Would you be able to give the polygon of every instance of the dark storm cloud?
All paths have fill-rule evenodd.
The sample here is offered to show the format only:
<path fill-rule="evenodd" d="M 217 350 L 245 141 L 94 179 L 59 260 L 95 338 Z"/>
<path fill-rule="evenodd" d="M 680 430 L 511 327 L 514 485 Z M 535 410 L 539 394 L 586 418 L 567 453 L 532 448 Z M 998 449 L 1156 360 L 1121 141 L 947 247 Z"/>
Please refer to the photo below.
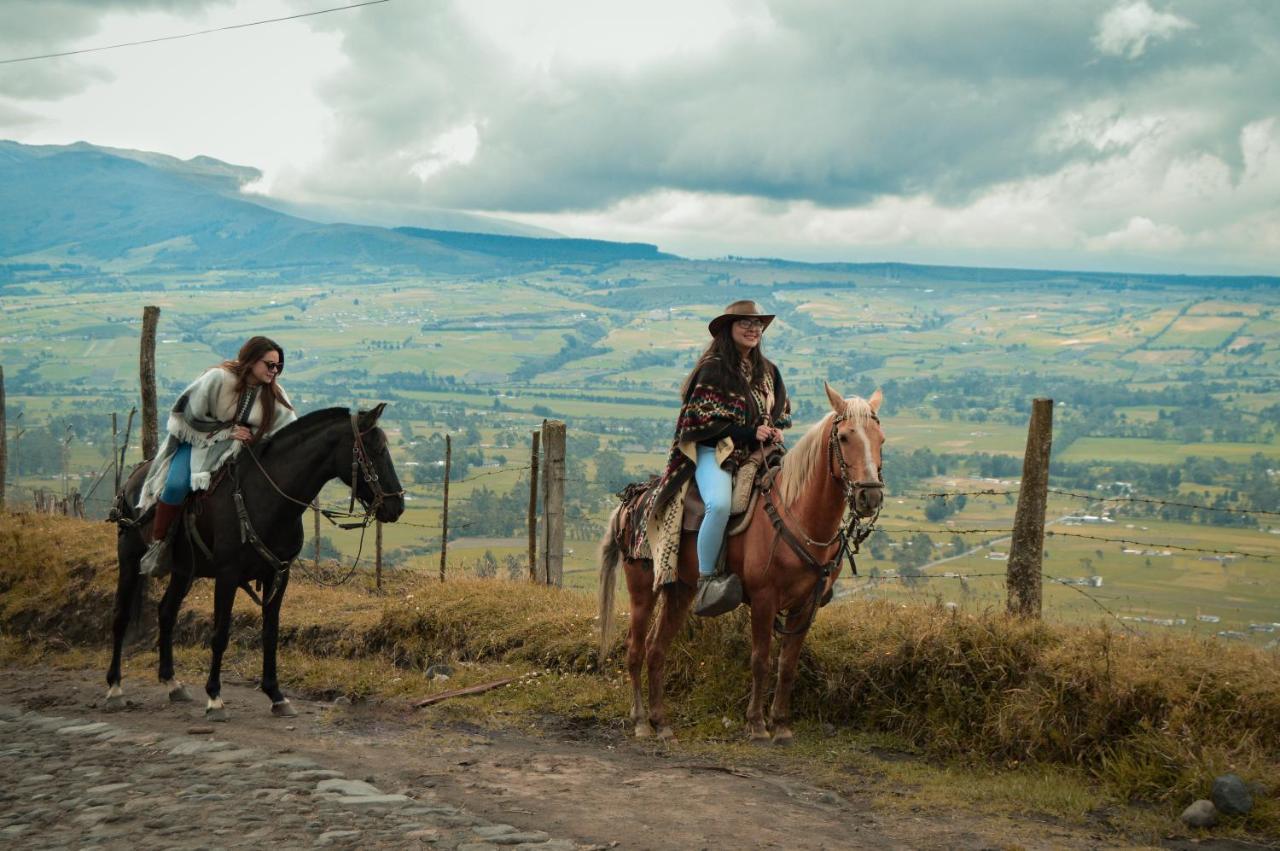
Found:
<path fill-rule="evenodd" d="M 1280 5 L 1264 1 L 1224 5 L 1213 2 L 1036 4 L 1017 2 L 961 3 L 935 1 L 910 3 L 777 2 L 768 4 L 771 28 L 742 31 L 701 56 L 622 69 L 560 65 L 535 74 L 467 28 L 446 7 L 403 4 L 326 26 L 341 26 L 352 67 L 325 88 L 326 99 L 342 118 L 331 159 L 346 164 L 316 179 L 321 191 L 412 198 L 450 207 L 531 211 L 601 208 L 624 198 L 660 189 L 739 194 L 778 200 L 808 200 L 825 206 L 858 206 L 882 196 L 928 194 L 944 203 L 962 203 L 996 184 L 1054 173 L 1073 163 L 1094 161 L 1142 141 L 1121 133 L 1099 142 L 1097 125 L 1132 123 L 1153 113 L 1193 113 L 1177 144 L 1238 162 L 1242 126 L 1280 112 L 1273 90 L 1280 75 Z M 453 162 L 432 152 L 432 140 L 453 128 L 474 124 L 478 141 L 473 159 Z M 434 163 L 424 183 L 406 175 L 424 162 Z M 1117 10 L 1130 14 L 1107 22 L 1106 15 Z"/>

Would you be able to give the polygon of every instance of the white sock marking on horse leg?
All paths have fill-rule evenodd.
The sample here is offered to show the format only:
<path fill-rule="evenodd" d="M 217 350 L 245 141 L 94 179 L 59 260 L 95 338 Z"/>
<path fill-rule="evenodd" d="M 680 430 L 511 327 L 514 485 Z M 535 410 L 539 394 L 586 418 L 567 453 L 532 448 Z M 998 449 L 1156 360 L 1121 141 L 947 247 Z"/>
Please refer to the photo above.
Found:
<path fill-rule="evenodd" d="M 167 691 L 173 691 L 181 687 L 182 683 L 175 678 L 172 678 L 167 680 L 162 681 L 162 685 L 166 688 Z"/>
<path fill-rule="evenodd" d="M 223 700 L 219 697 L 217 698 L 210 698 L 207 703 L 206 711 L 223 708 Z"/>
<path fill-rule="evenodd" d="M 107 694 L 107 698 L 121 697 L 123 694 L 123 690 L 120 683 L 117 683 L 110 686 Z"/>

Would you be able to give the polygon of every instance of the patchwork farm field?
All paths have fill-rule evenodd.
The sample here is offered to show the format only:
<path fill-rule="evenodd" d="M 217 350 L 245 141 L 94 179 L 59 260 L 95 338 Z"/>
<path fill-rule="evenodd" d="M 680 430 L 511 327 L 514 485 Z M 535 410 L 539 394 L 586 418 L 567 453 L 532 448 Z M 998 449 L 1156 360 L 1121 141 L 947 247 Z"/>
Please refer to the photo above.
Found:
<path fill-rule="evenodd" d="M 264 273 L 216 272 L 184 279 L 142 275 L 117 288 L 46 280 L 3 295 L 5 320 L 0 336 L 10 427 L 9 501 L 21 504 L 36 489 L 93 491 L 89 512 L 104 515 L 111 482 L 95 485 L 111 465 L 110 413 L 117 412 L 121 434 L 135 398 L 141 306 L 160 305 L 157 368 L 162 408 L 200 371 L 231 355 L 247 335 L 266 332 L 288 350 L 283 382 L 300 410 L 390 402 L 384 419 L 409 502 L 402 522 L 382 530 L 387 570 L 439 572 L 442 502 L 442 434 L 450 433 L 454 454 L 447 574 L 525 575 L 529 437 L 548 416 L 568 422 L 571 523 L 565 557 L 566 585 L 594 590 L 596 539 L 622 482 L 659 472 L 666 458 L 681 380 L 706 341 L 705 322 L 735 297 L 753 297 L 778 314 L 764 341 L 789 385 L 798 433 L 825 413 L 824 379 L 845 394 L 885 389 L 886 475 L 891 497 L 879 523 L 886 540 L 858 560 L 862 577 L 841 579 L 842 594 L 939 601 L 975 609 L 1003 607 L 1003 534 L 966 531 L 1010 527 L 1015 498 L 976 496 L 941 520 L 928 520 L 918 493 L 1016 489 L 1031 398 L 1044 395 L 1056 400 L 1053 486 L 1151 496 L 1153 470 L 1183 477 L 1160 492 L 1259 510 L 1280 465 L 1280 290 L 1271 284 L 1222 287 L 1126 277 L 998 272 L 990 280 L 918 267 L 822 267 L 729 261 L 629 262 L 541 267 L 488 278 L 408 275 L 385 269 L 356 268 L 285 286 Z M 1262 645 L 1277 638 L 1261 627 L 1280 620 L 1280 591 L 1267 578 L 1280 560 L 1279 518 L 1260 513 L 1245 526 L 1210 524 L 1203 513 L 1187 519 L 1128 516 L 1119 502 L 1105 527 L 1051 524 L 1049 530 L 1147 542 L 1135 545 L 1054 535 L 1048 539 L 1046 573 L 1061 578 L 1101 577 L 1101 586 L 1046 585 L 1046 615 L 1073 620 L 1107 619 L 1118 628 L 1231 634 Z M 324 528 L 324 555 L 349 564 L 360 547 L 359 534 Z M 1055 498 L 1050 519 L 1106 507 Z M 346 504 L 336 483 L 321 496 L 326 505 Z M 911 546 L 919 579 L 900 578 Z M 125 464 L 140 458 L 135 420 Z M 372 534 L 365 539 L 361 565 L 372 565 Z M 1230 559 L 1195 549 L 1256 554 Z"/>

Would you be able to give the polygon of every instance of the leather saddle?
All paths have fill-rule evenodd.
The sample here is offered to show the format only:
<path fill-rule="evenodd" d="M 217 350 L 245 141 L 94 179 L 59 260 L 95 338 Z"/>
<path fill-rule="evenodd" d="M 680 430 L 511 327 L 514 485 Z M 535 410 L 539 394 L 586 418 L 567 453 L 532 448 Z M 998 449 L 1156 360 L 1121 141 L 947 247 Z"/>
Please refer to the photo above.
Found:
<path fill-rule="evenodd" d="M 769 446 L 756 450 L 739 466 L 734 476 L 729 524 L 726 531 L 726 537 L 731 537 L 742 533 L 750 524 L 762 484 L 769 484 L 778 473 L 784 452 L 780 447 Z M 691 480 L 685 493 L 681 529 L 685 532 L 693 532 L 700 529 L 706 510 L 695 480 Z"/>

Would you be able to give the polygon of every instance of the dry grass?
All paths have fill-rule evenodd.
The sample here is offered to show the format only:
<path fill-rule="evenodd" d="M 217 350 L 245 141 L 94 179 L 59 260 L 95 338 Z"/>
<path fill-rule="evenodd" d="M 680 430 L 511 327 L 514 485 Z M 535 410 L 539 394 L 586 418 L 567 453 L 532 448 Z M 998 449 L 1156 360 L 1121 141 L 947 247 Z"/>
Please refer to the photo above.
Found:
<path fill-rule="evenodd" d="M 802 740 L 827 734 L 813 759 L 838 762 L 852 758 L 837 742 L 845 730 L 890 737 L 901 746 L 979 775 L 1043 778 L 1045 800 L 1085 801 L 1089 782 L 1121 798 L 1161 802 L 1165 814 L 1206 793 L 1214 776 L 1228 769 L 1264 784 L 1280 774 L 1280 682 L 1275 655 L 1241 646 L 1179 638 L 1128 637 L 1106 629 L 1059 626 L 879 602 L 838 604 L 822 611 L 802 657 L 794 704 Z M 620 723 L 625 711 L 620 642 L 613 643 L 606 678 L 596 673 L 595 601 L 586 595 L 506 582 L 462 580 L 442 584 L 426 578 L 398 576 L 381 596 L 364 587 L 327 588 L 308 583 L 299 574 L 289 589 L 283 616 L 281 669 L 289 686 L 318 695 L 410 697 L 503 676 L 533 674 L 520 685 L 442 710 L 502 716 L 511 724 L 548 711 L 579 724 Z M 0 657 L 15 659 L 18 646 L 105 647 L 114 585 L 114 531 L 104 524 L 0 512 Z M 676 720 L 694 747 L 736 748 L 747 692 L 748 631 L 743 613 L 692 625 L 678 638 L 669 662 L 669 693 Z M 210 583 L 197 583 L 178 635 L 193 655 L 208 634 Z M 1269 795 L 1231 828 L 1256 836 L 1280 833 L 1280 809 Z M 241 601 L 232 640 L 251 675 L 259 621 L 255 610 Z M 440 660 L 458 665 L 457 675 L 445 686 L 428 686 L 418 672 Z M 1059 783 L 1063 771 L 1088 779 L 1081 783 Z"/>

